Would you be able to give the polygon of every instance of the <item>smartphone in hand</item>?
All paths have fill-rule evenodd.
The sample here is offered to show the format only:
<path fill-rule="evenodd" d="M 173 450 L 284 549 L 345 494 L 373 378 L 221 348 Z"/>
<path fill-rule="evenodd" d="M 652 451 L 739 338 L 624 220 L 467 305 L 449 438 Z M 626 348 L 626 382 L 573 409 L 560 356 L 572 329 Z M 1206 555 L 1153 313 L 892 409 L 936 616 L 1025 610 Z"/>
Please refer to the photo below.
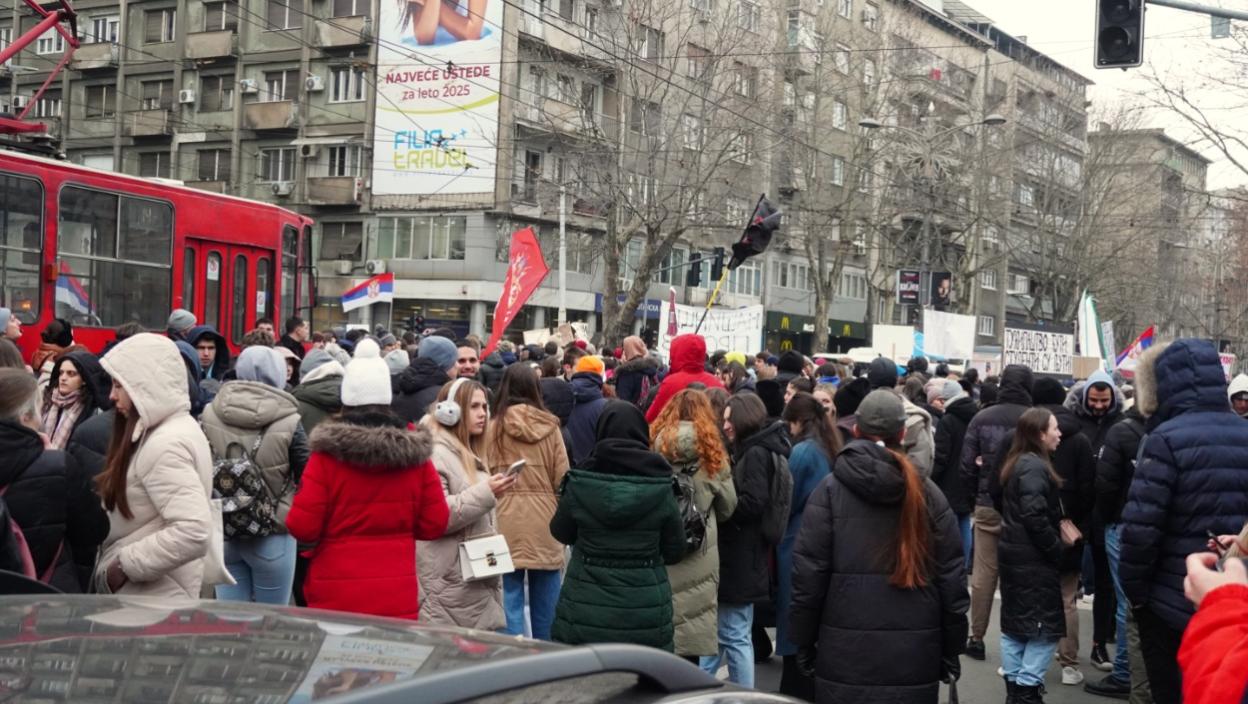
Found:
<path fill-rule="evenodd" d="M 504 474 L 509 477 L 516 476 L 524 469 L 527 464 L 526 460 L 522 459 L 513 463 L 505 470 Z"/>

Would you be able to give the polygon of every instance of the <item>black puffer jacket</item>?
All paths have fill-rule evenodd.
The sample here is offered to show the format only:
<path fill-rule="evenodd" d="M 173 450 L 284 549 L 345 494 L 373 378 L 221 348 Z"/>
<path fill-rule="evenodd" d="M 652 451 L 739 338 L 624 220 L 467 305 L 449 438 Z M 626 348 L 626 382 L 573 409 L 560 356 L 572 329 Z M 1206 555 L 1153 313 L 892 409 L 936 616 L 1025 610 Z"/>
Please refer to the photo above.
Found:
<path fill-rule="evenodd" d="M 501 353 L 496 350 L 482 360 L 479 372 L 479 376 L 482 384 L 486 386 L 491 392 L 496 392 L 500 384 L 506 369 L 506 365 L 503 360 Z"/>
<path fill-rule="evenodd" d="M 103 471 L 108 447 L 115 422 L 116 410 L 112 409 L 106 412 L 96 415 L 76 428 L 65 450 L 73 459 L 85 476 L 93 478 Z"/>
<path fill-rule="evenodd" d="M 974 498 L 971 488 L 964 483 L 961 472 L 961 461 L 964 439 L 969 425 L 977 412 L 977 404 L 968 396 L 962 396 L 948 405 L 943 416 L 937 424 L 934 436 L 935 452 L 932 479 L 941 490 L 954 513 L 959 516 L 970 514 L 974 507 Z"/>
<path fill-rule="evenodd" d="M 761 523 L 766 507 L 771 500 L 770 490 L 771 476 L 776 467 L 773 453 L 787 458 L 791 449 L 782 423 L 775 423 L 740 441 L 732 454 L 732 476 L 738 499 L 737 508 L 730 519 L 719 524 L 720 581 L 719 602 L 730 604 L 745 604 L 768 600 L 770 594 L 769 566 L 771 559 L 771 548 L 762 534 Z"/>
<path fill-rule="evenodd" d="M 1095 460 L 1089 439 L 1082 431 L 1080 420 L 1071 411 L 1060 405 L 1045 405 L 1057 418 L 1062 438 L 1056 451 L 1052 457 L 1053 466 L 1063 481 L 1059 494 L 1066 517 L 1071 519 L 1086 538 L 1092 535 L 1095 498 Z M 1084 546 L 1080 544 L 1064 550 L 1060 568 L 1063 573 L 1080 570 Z"/>
<path fill-rule="evenodd" d="M 76 421 L 75 429 L 99 413 L 112 407 L 110 397 L 112 380 L 100 364 L 97 356 L 83 350 L 76 350 L 67 353 L 57 359 L 52 369 L 48 387 L 43 400 L 44 411 L 46 414 L 53 390 L 56 389 L 63 365 L 66 360 L 72 362 L 82 379 L 82 394 L 84 398 L 85 406 Z"/>
<path fill-rule="evenodd" d="M 965 435 L 961 460 L 961 467 L 964 484 L 968 487 L 974 487 L 976 506 L 999 508 L 1000 492 L 999 471 L 1012 441 L 1019 418 L 1032 404 L 1031 392 L 1033 377 L 1031 370 L 1023 365 L 1010 365 L 1003 371 L 997 403 L 979 412 L 972 420 Z M 976 461 L 982 457 L 982 465 Z"/>
<path fill-rule="evenodd" d="M 1065 636 L 1065 622 L 1059 575 L 1059 565 L 1063 551 L 1059 528 L 1059 491 L 1042 459 L 1030 453 L 1020 457 L 1003 489 L 1003 524 L 998 556 L 1002 598 L 1001 615 L 1001 632 L 1016 638 Z"/>
<path fill-rule="evenodd" d="M 648 354 L 624 363 L 617 367 L 613 376 L 617 398 L 627 401 L 640 407 L 651 389 L 657 387 L 659 365 L 656 359 Z"/>
<path fill-rule="evenodd" d="M 1145 418 L 1133 407 L 1124 413 L 1124 417 L 1109 430 L 1098 459 L 1095 485 L 1097 501 L 1097 511 L 1107 524 L 1113 524 L 1121 521 L 1123 509 L 1126 505 L 1128 492 L 1134 473 L 1139 446 L 1146 432 Z"/>
<path fill-rule="evenodd" d="M 0 487 L 7 487 L 4 498 L 30 549 L 37 573 L 41 575 L 57 560 L 50 584 L 63 591 L 74 593 L 83 592 L 89 584 L 98 548 L 109 532 L 109 521 L 99 498 L 94 492 L 90 477 L 65 452 L 45 449 L 37 433 L 13 421 L 0 421 L 0 455 L 4 460 L 0 465 Z"/>
<path fill-rule="evenodd" d="M 441 387 L 451 380 L 446 371 L 442 369 L 432 359 L 419 357 L 398 375 L 399 394 L 392 399 L 392 407 L 396 414 L 411 423 L 417 422 L 425 415 L 429 408 L 436 400 Z"/>
<path fill-rule="evenodd" d="M 859 440 L 850 443 L 837 458 L 831 474 L 817 487 L 807 503 L 794 554 L 793 600 L 790 621 L 794 642 L 800 645 L 818 645 L 817 680 L 819 702 L 888 702 L 898 704 L 935 702 L 938 694 L 942 657 L 955 657 L 963 649 L 968 629 L 966 614 L 969 604 L 962 548 L 956 518 L 938 488 L 930 480 L 923 482 L 929 511 L 931 571 L 926 587 L 903 589 L 890 585 L 905 483 L 900 467 L 889 452 L 871 441 Z"/>
<path fill-rule="evenodd" d="M 573 441 L 569 426 L 571 415 L 576 402 L 570 384 L 560 377 L 544 378 L 539 380 L 543 403 L 548 411 L 556 416 L 560 422 L 561 434 L 570 464 L 573 456 Z"/>

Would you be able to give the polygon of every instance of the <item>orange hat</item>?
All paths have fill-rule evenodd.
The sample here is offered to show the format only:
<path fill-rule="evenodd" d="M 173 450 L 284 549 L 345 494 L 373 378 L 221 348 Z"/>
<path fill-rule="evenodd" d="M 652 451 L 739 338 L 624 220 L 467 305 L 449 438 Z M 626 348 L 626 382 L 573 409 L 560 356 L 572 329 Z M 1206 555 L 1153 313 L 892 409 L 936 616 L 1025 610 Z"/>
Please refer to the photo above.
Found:
<path fill-rule="evenodd" d="M 604 376 L 605 368 L 604 363 L 600 357 L 593 355 L 586 355 L 579 359 L 574 369 L 574 373 L 591 372 L 600 376 Z"/>

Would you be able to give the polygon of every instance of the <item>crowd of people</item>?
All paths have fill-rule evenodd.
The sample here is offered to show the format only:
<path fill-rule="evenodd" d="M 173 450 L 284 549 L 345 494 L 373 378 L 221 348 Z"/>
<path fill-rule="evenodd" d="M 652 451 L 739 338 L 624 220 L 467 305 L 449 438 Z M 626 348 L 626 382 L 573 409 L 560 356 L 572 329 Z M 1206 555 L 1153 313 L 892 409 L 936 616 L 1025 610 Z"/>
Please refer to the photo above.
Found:
<path fill-rule="evenodd" d="M 304 320 L 258 321 L 235 356 L 218 331 L 175 309 L 162 332 L 126 325 L 98 356 L 77 343 L 67 320 L 47 325 L 28 365 L 13 342 L 23 334 L 15 316 L 0 307 L 0 567 L 64 591 L 221 599 L 307 606 L 487 630 L 572 644 L 626 642 L 668 650 L 744 687 L 754 687 L 755 664 L 777 654 L 784 660 L 780 692 L 809 701 L 937 702 L 941 683 L 959 679 L 962 654 L 981 661 L 998 646 L 1007 703 L 1041 703 L 1049 664 L 1057 658 L 1063 683 L 1105 697 L 1161 702 L 1240 702 L 1248 680 L 1248 577 L 1239 556 L 1248 546 L 1248 420 L 1248 376 L 1227 385 L 1216 348 L 1196 339 L 1155 346 L 1141 359 L 1132 386 L 1102 371 L 1071 387 L 1015 364 L 985 379 L 916 357 L 903 368 L 883 357 L 870 361 L 708 350 L 699 335 L 677 336 L 664 359 L 638 336 L 601 351 L 585 341 L 482 349 L 481 340 L 439 329 L 420 336 L 338 329 L 312 333 Z M 1082 656 L 1077 603 L 1094 594 L 1093 641 Z M 472 561 L 481 538 L 491 538 L 490 566 L 505 554 L 513 569 L 488 569 Z M 1001 598 L 999 644 L 985 643 L 997 588 Z M 1084 664 L 1108 673 L 1085 682 Z"/>

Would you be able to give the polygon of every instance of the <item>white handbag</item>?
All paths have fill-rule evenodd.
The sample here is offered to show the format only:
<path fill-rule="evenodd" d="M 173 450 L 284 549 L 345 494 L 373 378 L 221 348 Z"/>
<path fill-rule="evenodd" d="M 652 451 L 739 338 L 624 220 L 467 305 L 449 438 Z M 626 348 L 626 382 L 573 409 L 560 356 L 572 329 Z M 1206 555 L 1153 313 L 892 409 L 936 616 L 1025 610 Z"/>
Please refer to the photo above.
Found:
<path fill-rule="evenodd" d="M 210 499 L 210 511 L 213 524 L 208 550 L 204 558 L 204 567 L 203 586 L 212 587 L 219 585 L 235 585 L 236 581 L 230 573 L 224 562 L 224 543 L 223 508 L 221 499 Z"/>
<path fill-rule="evenodd" d="M 501 533 L 489 536 L 466 540 L 458 544 L 462 579 L 466 582 L 482 580 L 510 573 L 515 569 L 505 537 Z"/>

